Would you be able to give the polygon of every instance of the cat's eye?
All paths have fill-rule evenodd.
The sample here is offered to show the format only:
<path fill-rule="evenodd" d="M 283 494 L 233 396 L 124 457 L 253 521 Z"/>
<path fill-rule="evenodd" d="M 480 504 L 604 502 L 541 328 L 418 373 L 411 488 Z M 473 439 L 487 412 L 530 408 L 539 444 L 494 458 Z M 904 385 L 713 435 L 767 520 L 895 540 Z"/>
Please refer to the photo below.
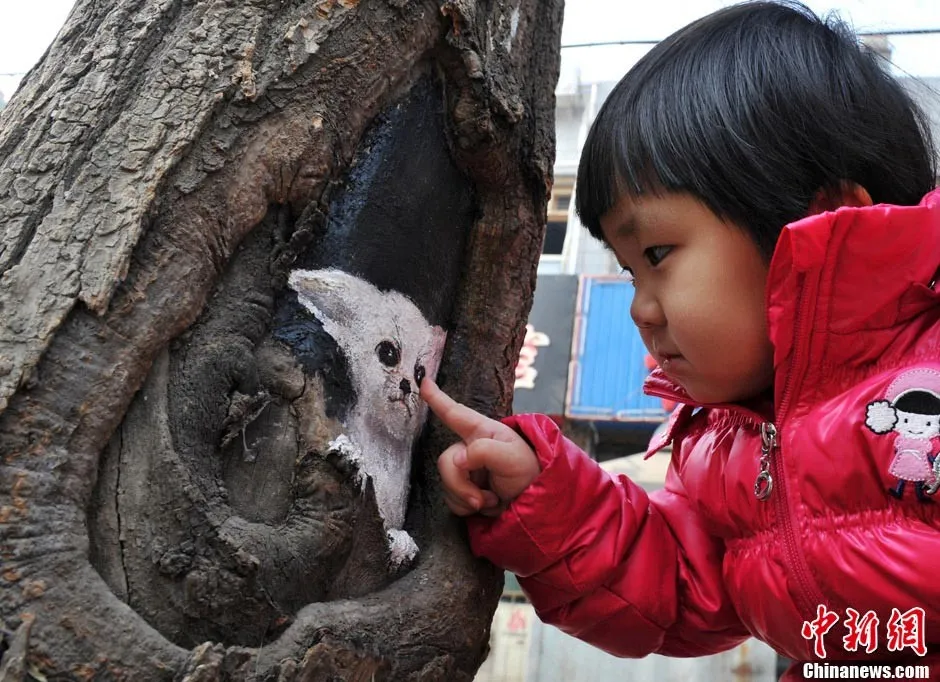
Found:
<path fill-rule="evenodd" d="M 378 358 L 381 363 L 389 367 L 397 366 L 400 362 L 401 358 L 400 352 L 397 346 L 392 342 L 387 340 L 383 340 L 376 346 L 375 351 Z"/>
<path fill-rule="evenodd" d="M 414 374 L 416 383 L 419 388 L 422 382 L 426 375 L 426 368 L 422 365 L 416 365 Z"/>

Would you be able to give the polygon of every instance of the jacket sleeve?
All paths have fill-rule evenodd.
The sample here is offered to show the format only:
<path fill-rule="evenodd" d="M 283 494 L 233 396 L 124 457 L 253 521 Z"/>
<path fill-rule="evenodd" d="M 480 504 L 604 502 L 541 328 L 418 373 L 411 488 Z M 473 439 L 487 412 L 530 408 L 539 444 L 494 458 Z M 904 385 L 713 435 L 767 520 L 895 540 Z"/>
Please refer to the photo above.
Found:
<path fill-rule="evenodd" d="M 702 656 L 734 647 L 748 636 L 729 601 L 722 580 L 723 543 L 708 535 L 690 504 L 671 464 L 664 489 L 649 495 L 625 476 L 612 476 L 564 437 L 551 419 L 541 415 L 520 415 L 504 420 L 527 439 L 539 457 L 542 473 L 496 520 L 474 515 L 468 519 L 472 549 L 477 554 L 516 574 L 541 620 L 616 656 L 639 657 L 652 653 L 676 656 Z"/>

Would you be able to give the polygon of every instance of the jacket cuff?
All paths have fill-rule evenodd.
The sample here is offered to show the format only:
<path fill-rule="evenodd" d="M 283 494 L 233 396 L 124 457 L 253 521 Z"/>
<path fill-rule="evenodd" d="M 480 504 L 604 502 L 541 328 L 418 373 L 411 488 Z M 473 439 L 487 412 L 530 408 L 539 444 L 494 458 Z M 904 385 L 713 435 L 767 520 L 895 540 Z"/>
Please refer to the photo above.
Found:
<path fill-rule="evenodd" d="M 530 444 L 539 460 L 541 472 L 523 492 L 513 500 L 507 509 L 496 519 L 476 515 L 467 518 L 471 547 L 475 555 L 491 559 L 498 556 L 498 565 L 523 578 L 540 572 L 560 559 L 567 539 L 578 526 L 586 505 L 582 496 L 585 478 L 598 479 L 610 476 L 576 446 L 565 438 L 556 424 L 546 415 L 526 414 L 507 417 L 501 421 L 514 429 Z M 595 485 L 587 484 L 589 490 Z"/>

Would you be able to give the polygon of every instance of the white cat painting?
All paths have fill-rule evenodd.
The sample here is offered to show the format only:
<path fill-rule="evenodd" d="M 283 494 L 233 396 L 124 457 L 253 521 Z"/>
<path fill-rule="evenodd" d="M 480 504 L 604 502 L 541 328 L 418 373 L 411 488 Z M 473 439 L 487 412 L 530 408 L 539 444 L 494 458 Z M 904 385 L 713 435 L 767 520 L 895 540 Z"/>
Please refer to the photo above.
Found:
<path fill-rule="evenodd" d="M 298 270 L 291 271 L 288 284 L 297 294 L 300 304 L 321 322 L 325 331 L 335 340 L 347 358 L 357 401 L 345 419 L 346 437 L 338 445 L 347 457 L 355 461 L 361 474 L 372 478 L 378 508 L 388 534 L 393 562 L 400 562 L 416 551 L 413 541 L 402 531 L 408 499 L 413 444 L 424 423 L 428 408 L 418 396 L 418 385 L 425 376 L 435 379 L 446 338 L 446 330 L 429 323 L 411 300 L 400 292 L 380 290 L 365 280 L 338 269 Z"/>

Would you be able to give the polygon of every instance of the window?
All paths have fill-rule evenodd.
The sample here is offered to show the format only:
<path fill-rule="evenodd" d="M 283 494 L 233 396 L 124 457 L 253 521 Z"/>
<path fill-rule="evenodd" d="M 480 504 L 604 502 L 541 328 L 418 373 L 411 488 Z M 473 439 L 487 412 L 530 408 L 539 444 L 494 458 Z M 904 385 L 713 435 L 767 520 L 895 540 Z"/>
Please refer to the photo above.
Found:
<path fill-rule="evenodd" d="M 543 244 L 542 253 L 548 255 L 562 255 L 567 230 L 568 216 L 574 184 L 574 176 L 567 175 L 556 177 L 547 208 L 547 223 L 545 237 Z"/>

